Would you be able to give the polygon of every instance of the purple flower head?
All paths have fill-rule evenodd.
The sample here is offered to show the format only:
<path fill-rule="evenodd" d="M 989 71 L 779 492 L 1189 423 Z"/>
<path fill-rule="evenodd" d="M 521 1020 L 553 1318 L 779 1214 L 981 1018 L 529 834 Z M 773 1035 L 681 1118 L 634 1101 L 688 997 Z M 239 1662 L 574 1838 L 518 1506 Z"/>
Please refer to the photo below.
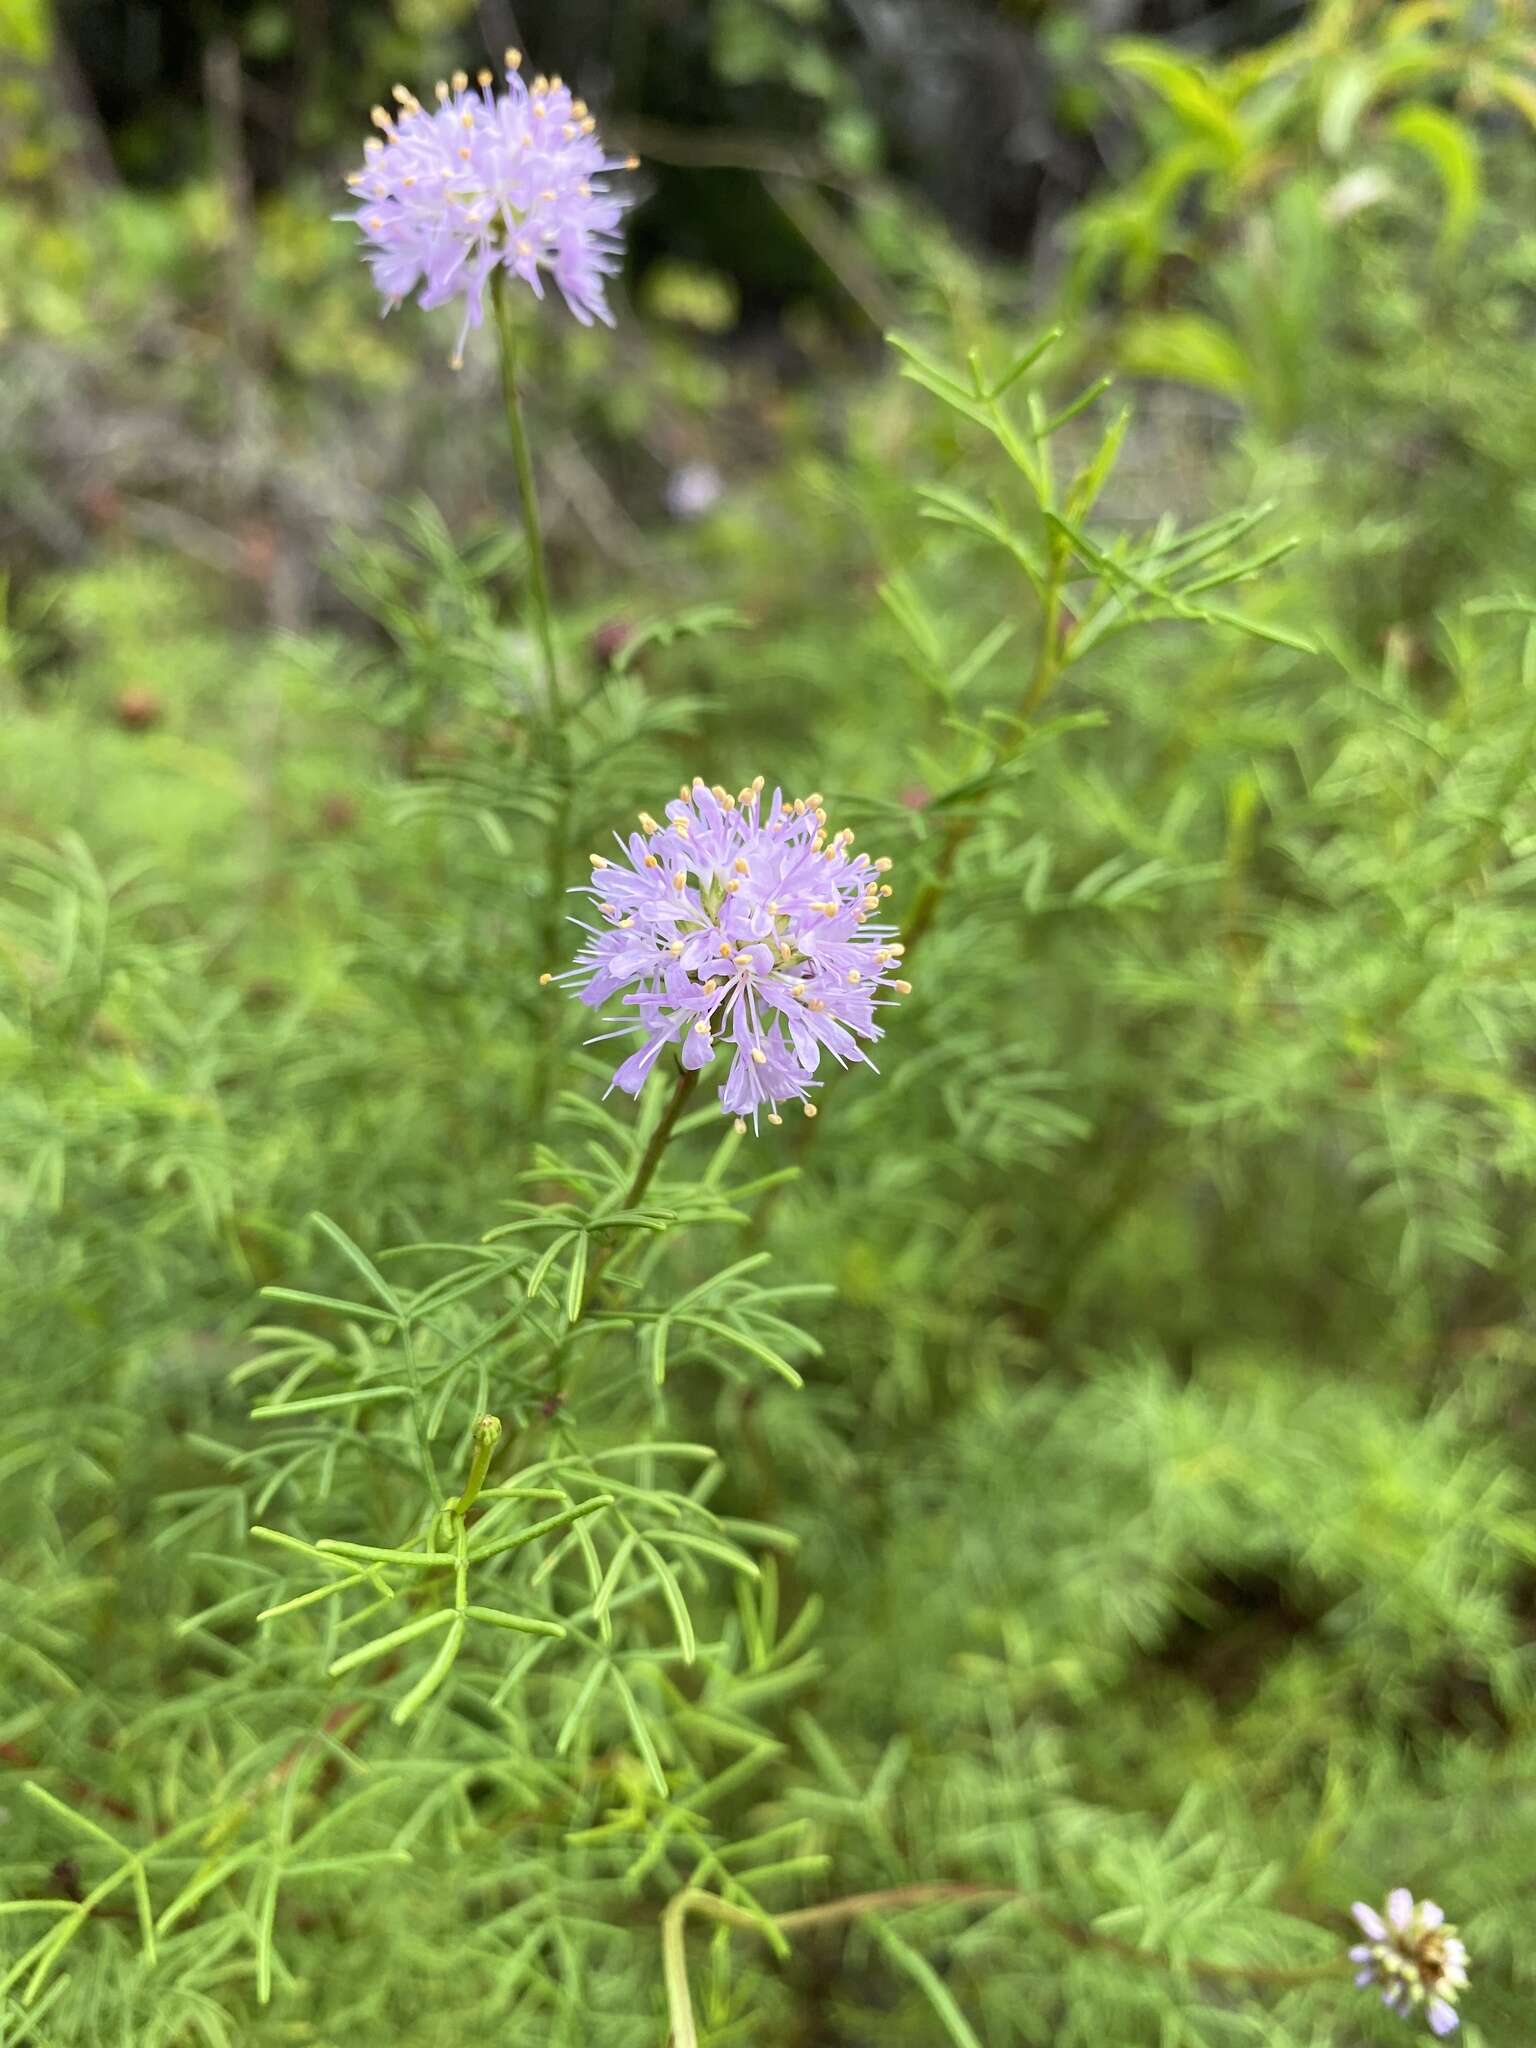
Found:
<path fill-rule="evenodd" d="M 783 1102 L 798 1100 L 815 1116 L 811 1095 L 823 1054 L 841 1066 L 870 1061 L 862 1046 L 882 1036 L 875 1012 L 910 986 L 897 978 L 903 948 L 892 925 L 878 921 L 890 862 L 850 851 L 851 831 L 828 834 L 821 796 L 765 799 L 762 777 L 736 795 L 697 779 L 666 807 L 665 824 L 641 813 L 642 831 L 618 840 L 620 859 L 592 855 L 591 894 L 598 922 L 575 920 L 588 935 L 572 970 L 542 979 L 569 985 L 590 1008 L 617 1003 L 624 1014 L 612 1036 L 639 1034 L 642 1043 L 620 1066 L 611 1084 L 636 1095 L 666 1046 L 678 1043 L 684 1069 L 704 1069 L 722 1052 L 729 1063 L 719 1099 L 741 1128 L 763 1112 L 777 1126 Z"/>
<path fill-rule="evenodd" d="M 358 211 L 337 218 L 354 220 L 363 232 L 374 280 L 389 310 L 417 290 L 424 309 L 462 299 L 462 320 L 453 362 L 458 365 L 469 332 L 483 324 L 485 288 L 499 266 L 521 280 L 541 299 L 545 271 L 552 276 L 579 322 L 611 321 L 604 281 L 617 267 L 621 245 L 617 229 L 631 195 L 610 193 L 601 181 L 607 173 L 635 165 L 606 156 L 586 108 L 558 78 L 522 81 L 519 52 L 506 52 L 506 93 L 495 96 L 491 71 L 481 70 L 474 89 L 463 71 L 436 87 L 436 105 L 427 109 L 401 85 L 393 89 L 398 111 L 372 110 L 381 135 L 367 142 L 364 166 L 347 177 Z"/>
<path fill-rule="evenodd" d="M 1438 1905 L 1428 1899 L 1416 1903 L 1407 1888 L 1396 1888 L 1388 1895 L 1384 1915 L 1357 1901 L 1351 1911 L 1366 1941 L 1349 1949 L 1350 1958 L 1357 1966 L 1356 1985 L 1379 1985 L 1385 2007 L 1407 2018 L 1421 2010 L 1435 2036 L 1449 2035 L 1460 2025 L 1454 2002 L 1468 1983 L 1466 1948 Z"/>

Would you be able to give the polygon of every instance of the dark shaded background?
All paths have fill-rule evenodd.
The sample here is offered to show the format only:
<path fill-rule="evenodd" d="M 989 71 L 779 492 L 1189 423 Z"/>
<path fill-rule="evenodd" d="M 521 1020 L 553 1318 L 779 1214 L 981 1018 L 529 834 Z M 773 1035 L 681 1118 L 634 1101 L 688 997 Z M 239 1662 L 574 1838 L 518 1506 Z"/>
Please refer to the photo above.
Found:
<path fill-rule="evenodd" d="M 83 98 L 99 125 L 102 153 L 126 180 L 163 187 L 198 169 L 205 146 L 211 55 L 232 44 L 240 56 L 244 154 L 258 194 L 305 169 L 322 168 L 353 135 L 379 78 L 495 59 L 509 42 L 526 47 L 538 67 L 574 75 L 610 130 L 643 147 L 655 192 L 630 234 L 630 262 L 638 274 L 661 250 L 709 263 L 739 280 L 744 318 L 815 282 L 807 251 L 747 171 L 724 176 L 707 159 L 726 137 L 815 154 L 823 149 L 829 93 L 867 118 L 871 164 L 923 195 L 970 244 L 1001 256 L 1022 256 L 1105 169 L 1104 115 L 1087 64 L 1106 36 L 1128 32 L 1166 36 L 1193 50 L 1224 51 L 1268 40 L 1300 17 L 1292 0 L 1053 0 L 701 0 L 479 0 L 479 5 L 377 5 L 375 0 L 247 0 L 237 3 L 65 0 L 58 12 Z"/>

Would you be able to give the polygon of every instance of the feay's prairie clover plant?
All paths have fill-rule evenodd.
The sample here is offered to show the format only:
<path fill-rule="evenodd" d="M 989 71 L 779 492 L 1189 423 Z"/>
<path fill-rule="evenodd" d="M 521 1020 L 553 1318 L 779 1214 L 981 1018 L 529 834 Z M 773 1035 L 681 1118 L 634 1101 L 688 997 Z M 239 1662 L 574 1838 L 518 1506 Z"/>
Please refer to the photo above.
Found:
<path fill-rule="evenodd" d="M 866 1816 L 865 1800 L 835 1758 L 816 1827 L 769 1787 L 786 1749 L 776 1711 L 814 1678 L 815 1601 L 780 1611 L 781 1531 L 732 1510 L 730 1459 L 665 1427 L 678 1380 L 708 1371 L 747 1388 L 765 1370 L 793 1383 L 822 1347 L 794 1317 L 822 1289 L 774 1282 L 734 1238 L 783 1173 L 733 1180 L 748 1128 L 771 1156 L 785 1103 L 812 1113 L 829 1071 L 864 1063 L 908 959 L 946 920 L 962 885 L 1010 874 L 1016 785 L 1081 715 L 1041 722 L 1064 675 L 1094 647 L 1150 619 L 1181 619 L 1297 644 L 1282 626 L 1228 609 L 1214 593 L 1257 576 L 1281 550 L 1248 547 L 1253 514 L 1132 536 L 1091 523 L 1125 429 L 1124 415 L 1062 467 L 1054 451 L 1099 391 L 1050 413 L 1027 381 L 1041 346 L 992 377 L 974 353 L 959 372 L 902 343 L 908 373 L 1003 452 L 1017 503 L 943 484 L 923 492 L 927 515 L 1010 562 L 1027 594 L 1033 641 L 1017 688 L 980 717 L 965 702 L 1015 635 L 1010 619 L 963 647 L 908 573 L 883 594 L 955 744 L 911 830 L 926 874 L 900 928 L 889 921 L 887 867 L 829 828 L 822 799 L 693 782 L 575 888 L 594 906 L 573 969 L 545 972 L 639 1041 L 611 1082 L 640 1101 L 633 1124 L 575 1085 L 559 1097 L 561 1143 L 540 1124 L 509 1167 L 509 1217 L 472 1244 L 427 1241 L 373 1257 L 323 1218 L 333 1290 L 267 1289 L 294 1322 L 268 1325 L 240 1377 L 270 1377 L 252 1416 L 274 1432 L 265 1452 L 230 1452 L 229 1473 L 250 1479 L 275 1577 L 192 1620 L 198 1628 L 255 1611 L 268 1629 L 273 1724 L 238 1770 L 213 1753 L 211 1808 L 190 1812 L 179 1780 L 172 1819 L 135 1845 L 34 1787 L 50 1814 L 112 1860 L 88 1892 L 35 1902 L 54 1918 L 0 1982 L 33 2004 L 52 1996 L 67 1947 L 114 1892 L 132 1896 L 145 1964 L 172 1938 L 248 1949 L 259 2003 L 286 1989 L 290 1897 L 375 1865 L 402 1866 L 439 1829 L 472 1878 L 445 1934 L 454 1971 L 484 1974 L 486 2018 L 560 2012 L 582 2039 L 659 2039 L 699 2048 L 686 1927 L 700 1917 L 786 1952 L 791 1938 L 857 1920 L 959 2048 L 977 2039 L 952 1989 L 896 1916 L 982 1911 L 1016 1943 L 1029 1925 L 1111 1965 L 1262 1993 L 1344 1978 L 1341 1956 L 1289 1966 L 1144 1949 L 1018 1885 L 946 1874 L 777 1911 L 767 1902 L 787 1881 L 826 1890 L 831 1817 Z M 576 788 L 531 460 L 517 399 L 510 279 L 538 294 L 551 275 L 580 319 L 603 318 L 621 208 L 587 112 L 556 79 L 525 88 L 510 56 L 505 96 L 457 75 L 429 112 L 402 91 L 353 186 L 376 280 L 387 299 L 461 300 L 459 347 L 493 297 L 528 555 L 528 593 L 545 669 L 554 802 L 538 808 L 548 886 L 538 941 L 547 958 L 562 925 Z M 1443 2035 L 1454 2027 L 1467 1953 L 1436 1907 L 1396 1891 L 1383 1917 L 1358 1905 L 1357 1983 Z M 638 1892 L 660 1913 L 652 2013 L 600 2011 L 612 1942 L 622 1938 Z M 689 1093 L 718 1059 L 727 1131 Z M 706 1162 L 685 1166 L 675 1141 L 717 1133 Z M 795 1730 L 819 1757 L 825 1743 L 808 1717 Z"/>

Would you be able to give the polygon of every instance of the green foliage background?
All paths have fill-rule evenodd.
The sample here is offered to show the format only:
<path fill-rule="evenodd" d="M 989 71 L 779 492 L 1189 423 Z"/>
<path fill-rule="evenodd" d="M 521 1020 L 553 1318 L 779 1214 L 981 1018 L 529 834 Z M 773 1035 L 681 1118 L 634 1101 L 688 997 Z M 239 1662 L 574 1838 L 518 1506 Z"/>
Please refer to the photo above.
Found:
<path fill-rule="evenodd" d="M 735 1908 L 683 1942 L 699 2039 L 710 2044 L 1367 2044 L 1406 2036 L 1336 1965 L 1349 1902 L 1402 1882 L 1443 1901 L 1473 1949 L 1469 2048 L 1530 2040 L 1536 1759 L 1532 1181 L 1536 1178 L 1536 687 L 1533 54 L 1518 8 L 1322 4 L 1285 40 L 1218 62 L 1147 44 L 1082 48 L 1114 173 L 1068 225 L 1050 280 L 961 251 L 914 199 L 853 157 L 858 95 L 817 71 L 830 158 L 789 194 L 816 280 L 784 315 L 790 366 L 731 333 L 737 282 L 696 259 L 655 264 L 615 339 L 531 326 L 525 366 L 560 593 L 567 713 L 544 712 L 490 342 L 455 382 L 438 325 L 409 310 L 384 327 L 318 178 L 251 197 L 228 162 L 161 192 L 86 184 L 54 104 L 48 22 L 10 8 L 0 279 L 10 580 L 0 642 L 0 1298 L 5 1336 L 0 1454 L 0 2044 L 551 2043 L 654 2048 L 679 2024 L 660 1916 L 690 1886 Z M 818 1120 L 739 1139 L 706 1100 L 631 1201 L 667 1089 L 631 1107 L 539 971 L 563 963 L 562 892 L 610 830 L 693 774 L 810 789 L 895 863 L 896 909 L 923 926 L 880 1065 L 828 1091 Z M 438 1619 L 422 1547 L 447 1528 L 470 1559 L 471 1600 L 565 1637 Z M 720 64 L 789 65 L 803 8 L 736 7 Z M 787 1931 L 767 1916 L 926 1883 L 986 1890 Z M 667 474 L 709 459 L 725 491 L 697 524 L 666 518 Z M 504 1427 L 475 1511 L 452 1516 L 484 1410 Z M 400 16 L 391 61 L 435 57 L 445 24 Z M 1019 353 L 1056 320 L 1063 336 L 1001 392 Z"/>

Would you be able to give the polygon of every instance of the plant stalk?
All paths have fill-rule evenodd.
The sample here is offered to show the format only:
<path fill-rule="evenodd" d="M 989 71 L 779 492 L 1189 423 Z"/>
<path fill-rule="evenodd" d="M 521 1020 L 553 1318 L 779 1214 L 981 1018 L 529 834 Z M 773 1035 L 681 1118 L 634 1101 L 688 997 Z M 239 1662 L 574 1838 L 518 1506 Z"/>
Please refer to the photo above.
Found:
<path fill-rule="evenodd" d="M 671 1097 L 637 1165 L 620 1206 L 625 1209 L 632 1208 L 645 1194 L 656 1172 L 679 1119 L 688 1103 L 698 1082 L 698 1070 L 680 1069 Z M 619 1240 L 610 1237 L 589 1262 L 580 1310 L 584 1314 L 598 1282 L 616 1250 Z"/>
<path fill-rule="evenodd" d="M 548 723 L 549 756 L 556 789 L 553 813 L 546 832 L 544 897 L 539 926 L 540 967 L 551 968 L 560 938 L 560 909 L 571 830 L 571 777 L 564 701 L 555 642 L 553 606 L 535 476 L 519 391 L 516 327 L 505 289 L 504 274 L 499 267 L 492 277 L 491 292 L 498 342 L 505 416 L 522 510 L 527 551 L 528 594 L 543 672 Z M 552 1020 L 546 1029 L 544 1049 L 535 1072 L 530 1121 L 535 1128 L 542 1123 L 551 1091 L 557 1034 Z"/>
<path fill-rule="evenodd" d="M 505 414 L 522 508 L 528 556 L 528 585 L 543 668 L 549 714 L 553 728 L 559 731 L 564 710 L 554 638 L 553 615 L 544 540 L 530 447 L 523 417 L 517 374 L 517 342 L 515 324 L 507 300 L 503 272 L 499 266 L 492 277 L 491 294 L 498 339 Z"/>
<path fill-rule="evenodd" d="M 711 1893 L 687 1889 L 674 1896 L 661 1915 L 663 1967 L 670 2025 L 670 2048 L 700 2048 L 687 1977 L 686 1922 L 690 1911 L 768 1940 L 877 1914 L 939 1903 L 1015 1904 L 1074 1947 L 1101 1949 L 1131 1964 L 1222 1982 L 1281 1988 L 1323 1980 L 1340 1973 L 1342 1962 L 1292 1968 L 1227 1964 L 1196 1958 L 1176 1959 L 1134 1946 L 1058 1916 L 1030 1896 L 1007 1887 L 942 1881 L 915 1883 L 886 1890 L 862 1893 L 777 1915 L 754 1914 Z"/>

